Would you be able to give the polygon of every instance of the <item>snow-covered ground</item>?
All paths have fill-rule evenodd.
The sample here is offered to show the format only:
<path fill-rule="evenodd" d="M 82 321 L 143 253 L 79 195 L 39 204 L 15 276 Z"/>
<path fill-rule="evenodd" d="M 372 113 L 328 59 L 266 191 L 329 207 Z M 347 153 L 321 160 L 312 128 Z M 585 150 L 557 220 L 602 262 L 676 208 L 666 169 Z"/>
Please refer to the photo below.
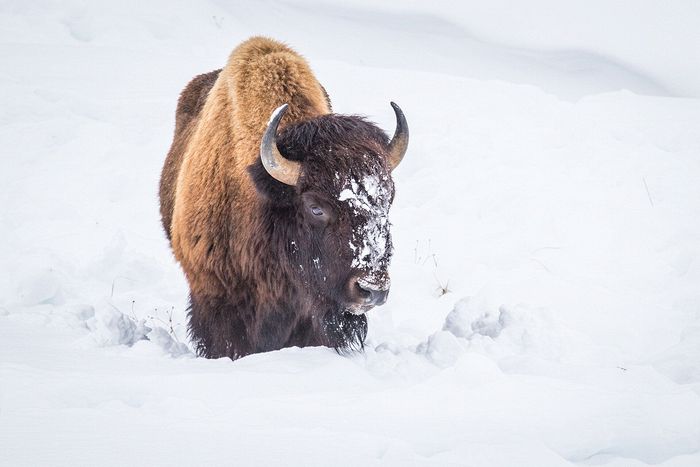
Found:
<path fill-rule="evenodd" d="M 700 466 L 700 182 L 700 9 L 695 1 L 467 2 L 403 0 L 208 2 L 130 0 L 118 2 L 3 0 L 0 4 L 0 372 L 0 465 L 67 465 L 464 465 L 479 466 L 640 465 Z M 391 212 L 395 250 L 389 303 L 370 312 L 369 344 L 366 353 L 342 357 L 325 348 L 288 349 L 233 361 L 193 358 L 186 339 L 187 286 L 161 232 L 156 198 L 159 172 L 172 135 L 177 94 L 190 77 L 222 66 L 234 45 L 256 33 L 283 39 L 305 55 L 329 92 L 336 112 L 367 114 L 391 133 L 395 123 L 389 100 L 399 102 L 409 119 L 412 140 L 407 157 L 394 174 L 398 194 Z"/>

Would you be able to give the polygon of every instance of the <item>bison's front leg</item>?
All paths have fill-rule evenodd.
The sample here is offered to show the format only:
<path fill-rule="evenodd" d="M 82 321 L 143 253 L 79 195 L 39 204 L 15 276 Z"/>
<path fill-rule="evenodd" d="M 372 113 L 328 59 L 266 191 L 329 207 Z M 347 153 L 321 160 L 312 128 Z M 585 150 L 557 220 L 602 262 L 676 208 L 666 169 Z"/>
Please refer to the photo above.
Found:
<path fill-rule="evenodd" d="M 197 354 L 209 358 L 228 357 L 232 359 L 239 358 L 252 352 L 245 324 L 242 318 L 241 310 L 225 297 L 216 297 L 192 294 L 190 298 L 189 321 L 189 332 Z"/>

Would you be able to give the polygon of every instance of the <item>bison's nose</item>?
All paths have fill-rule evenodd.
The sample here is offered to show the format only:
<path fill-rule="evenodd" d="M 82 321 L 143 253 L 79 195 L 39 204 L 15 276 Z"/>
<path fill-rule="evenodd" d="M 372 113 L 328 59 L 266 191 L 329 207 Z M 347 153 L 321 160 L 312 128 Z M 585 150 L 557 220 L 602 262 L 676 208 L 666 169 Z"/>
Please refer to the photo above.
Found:
<path fill-rule="evenodd" d="M 356 286 L 358 290 L 360 295 L 364 301 L 364 305 L 369 305 L 378 306 L 382 305 L 386 302 L 389 290 L 387 289 L 380 289 L 373 286 L 365 283 L 361 281 L 357 281 Z"/>

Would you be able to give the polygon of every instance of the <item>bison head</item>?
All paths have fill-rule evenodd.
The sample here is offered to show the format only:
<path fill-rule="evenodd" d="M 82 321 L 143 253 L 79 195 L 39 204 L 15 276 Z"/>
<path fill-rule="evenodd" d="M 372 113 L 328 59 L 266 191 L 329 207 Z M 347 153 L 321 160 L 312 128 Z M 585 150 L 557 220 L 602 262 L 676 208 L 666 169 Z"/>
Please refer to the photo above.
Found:
<path fill-rule="evenodd" d="M 277 127 L 287 108 L 286 104 L 278 108 L 272 115 L 262 140 L 260 161 L 252 170 L 256 186 L 266 200 L 268 210 L 275 225 L 271 227 L 279 232 L 278 243 L 284 243 L 284 251 L 291 269 L 310 298 L 346 313 L 361 314 L 386 301 L 390 283 L 388 269 L 392 251 L 388 214 L 395 193 L 391 172 L 403 158 L 408 144 L 408 127 L 401 109 L 392 102 L 398 125 L 391 141 L 380 128 L 360 117 L 329 114 L 287 126 L 277 135 Z"/>

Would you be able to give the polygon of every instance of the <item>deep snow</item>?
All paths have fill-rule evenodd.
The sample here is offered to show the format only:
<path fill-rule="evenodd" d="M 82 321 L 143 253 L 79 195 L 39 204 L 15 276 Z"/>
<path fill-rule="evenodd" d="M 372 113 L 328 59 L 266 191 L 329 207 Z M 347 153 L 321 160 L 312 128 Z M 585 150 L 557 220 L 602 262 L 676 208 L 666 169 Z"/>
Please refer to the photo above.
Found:
<path fill-rule="evenodd" d="M 521 465 L 700 466 L 700 99 L 699 37 L 700 9 L 694 2 L 529 2 L 371 1 L 150 2 L 4 1 L 0 7 L 0 144 L 0 420 L 0 464 L 5 465 Z M 173 133 L 176 96 L 190 77 L 222 66 L 233 46 L 255 33 L 283 39 L 306 56 L 332 98 L 335 112 L 366 114 L 391 133 L 395 123 L 389 100 L 399 102 L 412 128 L 409 153 L 394 174 L 397 192 L 390 216 L 395 249 L 389 302 L 369 313 L 369 343 L 366 353 L 342 357 L 325 348 L 287 349 L 232 361 L 193 358 L 187 347 L 185 310 L 188 289 L 160 228 L 156 197 L 159 172 Z"/>

